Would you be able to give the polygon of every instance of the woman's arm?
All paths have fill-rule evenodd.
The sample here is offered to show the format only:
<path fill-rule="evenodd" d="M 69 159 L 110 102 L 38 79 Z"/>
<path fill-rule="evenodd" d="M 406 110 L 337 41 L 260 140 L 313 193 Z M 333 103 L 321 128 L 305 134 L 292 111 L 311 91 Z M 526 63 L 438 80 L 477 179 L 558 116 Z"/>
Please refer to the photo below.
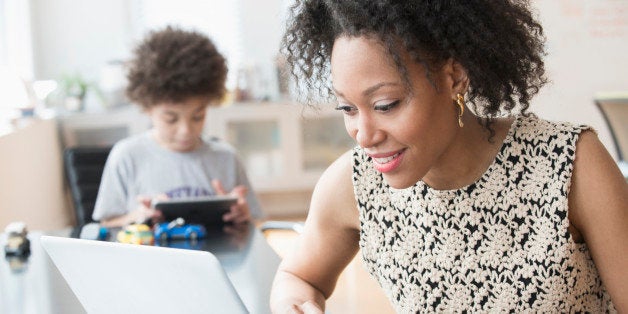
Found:
<path fill-rule="evenodd" d="M 355 200 L 351 178 L 352 172 L 352 164 L 351 151 L 343 155 L 330 166 L 320 178 L 313 193 L 310 209 L 303 232 L 300 236 L 297 248 L 294 252 L 283 260 L 276 274 L 271 295 L 271 308 L 274 313 L 299 313 L 298 309 L 306 313 L 316 313 L 315 307 L 310 304 L 303 306 L 307 301 L 314 302 L 323 311 L 325 307 L 325 301 L 332 293 L 339 275 L 355 255 L 358 250 L 359 232 L 359 222 L 357 204 Z"/>
<path fill-rule="evenodd" d="M 569 218 L 571 223 L 582 235 L 587 244 L 604 285 L 610 295 L 614 305 L 619 312 L 628 312 L 628 184 L 612 158 L 594 133 L 590 131 L 584 131 L 581 135 L 577 145 L 571 188 L 569 195 Z"/>

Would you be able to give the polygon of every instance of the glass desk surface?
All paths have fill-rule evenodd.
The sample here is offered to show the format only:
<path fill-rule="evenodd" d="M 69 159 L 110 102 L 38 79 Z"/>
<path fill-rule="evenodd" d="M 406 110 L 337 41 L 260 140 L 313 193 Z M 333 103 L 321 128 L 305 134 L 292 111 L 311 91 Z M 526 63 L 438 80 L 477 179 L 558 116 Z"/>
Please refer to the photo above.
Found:
<path fill-rule="evenodd" d="M 73 231 L 68 229 L 56 232 L 29 232 L 31 254 L 25 259 L 4 256 L 4 246 L 8 240 L 6 234 L 0 234 L 0 244 L 3 248 L 0 263 L 0 313 L 10 314 L 17 313 L 86 313 L 80 303 L 39 243 L 40 235 L 69 236 Z M 219 230 L 208 230 L 208 236 L 193 243 L 189 241 L 170 241 L 165 246 L 184 249 L 206 250 L 213 253 L 219 260 L 250 313 L 270 313 L 269 304 L 270 291 L 274 275 L 280 261 L 279 257 L 268 244 L 263 234 L 251 224 L 238 233 L 227 234 Z M 113 238 L 118 231 L 113 229 L 110 234 Z M 84 265 L 88 271 L 90 265 Z"/>

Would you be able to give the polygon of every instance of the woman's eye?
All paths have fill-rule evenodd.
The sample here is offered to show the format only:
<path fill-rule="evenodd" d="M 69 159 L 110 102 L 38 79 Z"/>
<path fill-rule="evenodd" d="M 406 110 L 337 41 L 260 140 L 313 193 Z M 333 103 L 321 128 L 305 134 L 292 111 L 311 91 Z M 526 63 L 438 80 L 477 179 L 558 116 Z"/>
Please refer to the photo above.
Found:
<path fill-rule="evenodd" d="M 378 105 L 374 106 L 375 110 L 383 112 L 387 112 L 395 108 L 400 102 L 401 101 L 397 100 L 390 103 L 382 105 Z"/>
<path fill-rule="evenodd" d="M 196 122 L 204 120 L 205 116 L 196 116 L 192 118 L 194 122 L 195 121 Z"/>
<path fill-rule="evenodd" d="M 343 111 L 344 114 L 351 115 L 355 113 L 356 109 L 352 106 L 339 104 L 340 105 L 336 106 L 335 110 Z"/>

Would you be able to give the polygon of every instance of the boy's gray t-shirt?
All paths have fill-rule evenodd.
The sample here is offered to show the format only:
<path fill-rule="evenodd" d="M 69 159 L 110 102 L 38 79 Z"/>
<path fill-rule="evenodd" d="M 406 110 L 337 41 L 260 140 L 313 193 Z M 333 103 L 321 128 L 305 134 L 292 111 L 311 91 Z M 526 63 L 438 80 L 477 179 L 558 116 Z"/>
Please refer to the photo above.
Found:
<path fill-rule="evenodd" d="M 96 221 L 125 214 L 137 208 L 138 204 L 136 198 L 140 195 L 154 197 L 161 194 L 165 194 L 171 198 L 179 198 L 214 195 L 216 194 L 211 184 L 212 179 L 220 179 L 225 191 L 231 191 L 235 186 L 244 185 L 247 189 L 247 199 L 251 214 L 255 219 L 263 216 L 259 203 L 250 185 L 244 169 L 233 148 L 226 143 L 217 140 L 203 141 L 201 146 L 190 152 L 175 152 L 162 147 L 152 137 L 150 130 L 141 134 L 124 139 L 114 145 L 108 158 L 104 170 L 92 218 Z"/>

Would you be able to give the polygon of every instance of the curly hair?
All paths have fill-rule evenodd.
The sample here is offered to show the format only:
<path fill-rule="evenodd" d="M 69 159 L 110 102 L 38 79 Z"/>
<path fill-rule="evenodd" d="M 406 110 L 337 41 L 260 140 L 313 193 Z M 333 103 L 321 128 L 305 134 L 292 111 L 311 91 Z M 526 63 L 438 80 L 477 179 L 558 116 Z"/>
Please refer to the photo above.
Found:
<path fill-rule="evenodd" d="M 341 36 L 371 36 L 380 41 L 388 51 L 403 78 L 409 83 L 407 72 L 401 61 L 401 49 L 405 49 L 413 59 L 427 67 L 427 78 L 452 57 L 465 68 L 470 81 L 468 100 L 477 113 L 486 118 L 481 120 L 492 136 L 491 119 L 511 112 L 519 104 L 521 113 L 526 114 L 531 99 L 547 81 L 543 62 L 545 38 L 542 27 L 534 18 L 527 1 L 488 0 L 298 0 L 292 7 L 287 29 L 282 41 L 282 49 L 291 73 L 295 78 L 303 101 L 311 104 L 320 96 L 332 96 L 329 65 L 334 41 Z"/>
<path fill-rule="evenodd" d="M 146 109 L 160 102 L 179 102 L 191 97 L 207 97 L 212 101 L 218 101 L 224 97 L 226 76 L 228 71 L 225 58 L 219 53 L 211 40 L 203 34 L 193 31 L 186 31 L 169 26 L 163 29 L 150 32 L 134 51 L 134 56 L 130 63 L 127 75 L 128 81 L 126 92 L 128 98 Z"/>

